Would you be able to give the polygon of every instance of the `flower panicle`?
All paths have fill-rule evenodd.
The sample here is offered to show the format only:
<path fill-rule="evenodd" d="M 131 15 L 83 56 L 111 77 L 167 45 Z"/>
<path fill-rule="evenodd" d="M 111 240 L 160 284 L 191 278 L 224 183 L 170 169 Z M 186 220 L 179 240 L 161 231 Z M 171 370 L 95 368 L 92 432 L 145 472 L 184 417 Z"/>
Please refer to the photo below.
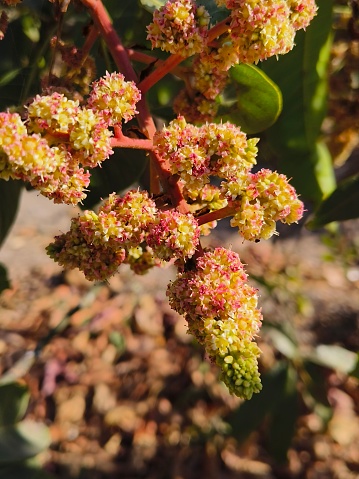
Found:
<path fill-rule="evenodd" d="M 180 272 L 175 280 L 168 287 L 167 293 L 171 307 L 180 314 L 184 315 L 188 323 L 189 330 L 205 348 L 211 358 L 222 370 L 221 377 L 231 392 L 237 396 L 249 399 L 253 393 L 260 391 L 261 387 L 257 361 L 260 351 L 254 340 L 261 326 L 262 316 L 257 306 L 258 299 L 256 290 L 247 283 L 247 275 L 237 253 L 223 248 L 217 248 L 212 251 L 208 251 L 196 259 L 195 266 L 187 271 Z"/>

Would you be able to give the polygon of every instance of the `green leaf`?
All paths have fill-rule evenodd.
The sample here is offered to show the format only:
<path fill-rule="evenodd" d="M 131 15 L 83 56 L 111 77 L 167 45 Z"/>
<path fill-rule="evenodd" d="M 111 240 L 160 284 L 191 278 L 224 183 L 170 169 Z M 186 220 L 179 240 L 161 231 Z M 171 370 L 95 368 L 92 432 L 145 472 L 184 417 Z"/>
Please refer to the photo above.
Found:
<path fill-rule="evenodd" d="M 7 181 L 0 179 L 0 246 L 4 241 L 11 226 L 14 221 L 17 212 L 20 195 L 22 184 L 20 181 L 11 180 Z"/>
<path fill-rule="evenodd" d="M 348 179 L 339 184 L 335 191 L 321 203 L 313 218 L 307 223 L 307 227 L 311 229 L 319 228 L 333 221 L 343 221 L 359 217 L 359 175 Z"/>
<path fill-rule="evenodd" d="M 11 286 L 8 278 L 7 271 L 6 267 L 1 263 L 0 264 L 0 293 L 4 290 L 10 288 Z"/>
<path fill-rule="evenodd" d="M 230 414 L 226 420 L 231 426 L 233 435 L 239 442 L 243 441 L 248 437 L 250 433 L 257 429 L 261 424 L 266 416 L 271 413 L 283 390 L 287 380 L 287 365 L 283 360 L 262 377 L 263 390 L 258 394 L 254 395 L 252 399 L 241 404 L 237 410 Z"/>
<path fill-rule="evenodd" d="M 302 398 L 307 408 L 313 411 L 327 424 L 332 416 L 333 412 L 332 408 L 328 401 L 327 388 L 327 378 L 322 366 L 319 366 L 317 363 L 305 358 L 302 364 L 304 369 L 302 371 L 301 375 L 303 383 L 302 394 Z"/>
<path fill-rule="evenodd" d="M 277 328 L 271 327 L 265 327 L 265 325 L 262 329 L 262 333 L 267 337 L 268 336 L 272 342 L 275 348 L 282 354 L 288 358 L 293 360 L 298 357 L 299 353 L 298 346 L 282 331 Z"/>
<path fill-rule="evenodd" d="M 356 356 L 357 356 L 356 359 L 357 359 L 356 364 L 352 371 L 349 372 L 350 376 L 354 377 L 358 379 L 359 379 L 359 351 Z"/>
<path fill-rule="evenodd" d="M 0 427 L 6 426 L 14 424 L 23 418 L 24 415 L 28 406 L 30 396 L 27 387 L 18 383 L 8 383 L 10 384 L 0 385 Z"/>
<path fill-rule="evenodd" d="M 281 171 L 292 178 L 292 183 L 304 197 L 318 204 L 322 197 L 330 193 L 335 187 L 334 175 L 329 154 L 322 146 L 318 146 L 321 126 L 326 113 L 327 104 L 328 74 L 328 68 L 332 38 L 332 16 L 333 0 L 316 0 L 319 8 L 317 15 L 306 30 L 297 32 L 294 49 L 286 55 L 280 56 L 278 60 L 272 58 L 262 63 L 262 68 L 278 85 L 283 95 L 283 111 L 277 122 L 267 131 L 265 136 Z"/>
<path fill-rule="evenodd" d="M 231 103 L 227 106 L 223 105 L 219 110 L 219 116 L 224 121 L 228 121 L 240 126 L 246 133 L 251 134 L 260 132 L 270 127 L 277 120 L 282 108 L 282 96 L 280 90 L 274 82 L 262 71 L 257 67 L 253 65 L 240 64 L 235 66 L 230 69 L 230 75 L 231 81 L 230 88 L 233 92 L 229 95 L 235 95 L 235 101 L 230 99 L 223 100 Z"/>
<path fill-rule="evenodd" d="M 16 479 L 55 479 L 55 477 L 40 469 L 40 467 L 35 465 L 27 464 L 27 462 L 12 464 L 0 467 L 0 479 L 9 479 L 7 478 Z"/>
<path fill-rule="evenodd" d="M 288 363 L 286 374 L 286 379 L 282 386 L 282 390 L 277 390 L 277 399 L 271 417 L 270 425 L 268 429 L 268 449 L 273 458 L 279 463 L 285 463 L 287 460 L 287 453 L 291 443 L 294 434 L 296 421 L 298 416 L 298 411 L 299 397 L 297 389 L 297 381 L 298 379 L 296 370 Z"/>
<path fill-rule="evenodd" d="M 146 154 L 142 150 L 126 149 L 122 149 L 118 148 L 108 161 L 104 162 L 101 168 L 97 168 L 92 171 L 90 190 L 87 197 L 84 201 L 82 207 L 85 208 L 92 208 L 99 203 L 101 199 L 105 198 L 110 194 L 114 192 L 119 192 L 124 190 L 138 181 L 147 164 Z"/>
<path fill-rule="evenodd" d="M 164 120 L 169 121 L 173 120 L 176 116 L 171 105 L 175 97 L 183 87 L 183 82 L 176 80 L 173 76 L 167 75 L 154 85 L 147 94 L 147 100 L 152 114 Z"/>
<path fill-rule="evenodd" d="M 50 445 L 51 441 L 49 429 L 43 424 L 28 420 L 25 420 L 15 425 L 6 426 L 0 428 L 0 464 L 22 461 L 37 455 L 44 450 Z"/>
<path fill-rule="evenodd" d="M 224 7 L 219 7 L 216 2 L 215 0 L 201 0 L 197 2 L 197 3 L 204 6 L 208 12 L 210 16 L 210 25 L 214 26 L 213 25 L 223 20 L 228 17 L 229 13 L 228 9 Z"/>
<path fill-rule="evenodd" d="M 310 355 L 310 359 L 314 361 L 323 366 L 336 370 L 345 374 L 348 374 L 355 370 L 358 361 L 357 354 L 344 348 L 337 345 L 329 345 L 319 344 L 315 349 Z"/>
<path fill-rule="evenodd" d="M 149 11 L 152 12 L 156 9 L 158 9 L 162 7 L 167 1 L 168 0 L 140 0 L 140 2 L 144 8 L 145 8 Z"/>
<path fill-rule="evenodd" d="M 147 45 L 150 49 L 150 42 L 146 41 L 147 33 L 146 27 L 152 22 L 152 14 L 138 2 L 131 0 L 107 0 L 106 3 L 106 8 L 114 22 L 115 29 L 120 33 L 122 41 L 127 45 Z"/>
<path fill-rule="evenodd" d="M 0 87 L 2 87 L 6 85 L 16 78 L 22 70 L 21 68 L 16 68 L 12 70 L 7 72 L 0 76 Z"/>

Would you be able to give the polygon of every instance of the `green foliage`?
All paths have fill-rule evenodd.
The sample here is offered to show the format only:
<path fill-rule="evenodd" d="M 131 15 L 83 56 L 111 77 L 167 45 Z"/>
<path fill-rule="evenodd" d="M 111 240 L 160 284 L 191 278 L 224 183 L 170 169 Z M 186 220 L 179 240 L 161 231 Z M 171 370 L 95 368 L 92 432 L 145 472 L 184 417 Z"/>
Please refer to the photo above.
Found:
<path fill-rule="evenodd" d="M 39 92 L 40 86 L 40 74 L 45 68 L 50 38 L 55 34 L 55 22 L 51 14 L 51 8 L 43 2 L 28 2 L 12 11 L 7 33 L 1 41 L 0 48 L 1 57 L 0 64 L 0 110 L 4 111 L 7 107 L 19 106 L 30 96 Z"/>
<path fill-rule="evenodd" d="M 13 477 L 12 472 L 14 466 L 15 474 L 22 462 L 27 460 L 35 456 L 48 447 L 50 443 L 50 436 L 48 428 L 43 424 L 35 422 L 31 420 L 23 419 L 28 406 L 30 396 L 26 387 L 18 383 L 0 384 L 0 477 L 4 477 L 4 470 L 12 474 L 7 477 Z M 26 477 L 23 475 L 18 475 L 18 477 Z M 21 467 L 25 467 L 24 463 Z"/>
<path fill-rule="evenodd" d="M 307 223 L 307 227 L 311 229 L 319 228 L 333 221 L 343 221 L 359 217 L 359 176 L 355 176 L 343 181 L 319 206 L 312 220 Z"/>
<path fill-rule="evenodd" d="M 147 161 L 146 155 L 142 150 L 120 149 L 116 149 L 110 160 L 106 161 L 101 168 L 92 170 L 91 183 L 89 192 L 81 207 L 85 209 L 92 208 L 99 203 L 100 199 L 105 197 L 114 192 L 118 192 L 125 189 L 130 185 L 139 180 L 146 167 Z"/>
<path fill-rule="evenodd" d="M 299 407 L 301 401 L 309 410 L 313 410 L 325 423 L 331 418 L 332 410 L 328 402 L 324 370 L 329 369 L 358 378 L 359 362 L 359 355 L 340 346 L 319 344 L 311 348 L 303 347 L 297 339 L 294 331 L 289 324 L 283 324 L 279 327 L 266 321 L 262 329 L 262 335 L 283 357 L 262 376 L 263 389 L 260 394 L 254 396 L 251 400 L 244 403 L 230 415 L 226 418 L 232 429 L 232 435 L 240 442 L 246 440 L 253 431 L 261 430 L 268 451 L 278 464 L 287 462 L 287 455 L 295 430 L 296 421 L 300 412 Z"/>
<path fill-rule="evenodd" d="M 0 386 L 0 427 L 8 426 L 16 423 L 24 417 L 29 401 L 29 392 L 25 386 L 18 383 L 11 383 Z"/>
<path fill-rule="evenodd" d="M 233 436 L 241 442 L 248 438 L 249 434 L 261 426 L 265 419 L 269 421 L 269 427 L 266 428 L 265 439 L 268 449 L 273 458 L 279 463 L 284 463 L 287 459 L 287 452 L 291 442 L 295 429 L 295 425 L 299 411 L 298 407 L 299 395 L 297 388 L 298 379 L 297 372 L 291 364 L 283 360 L 277 363 L 274 367 L 265 374 L 262 379 L 263 387 L 261 394 L 254 396 L 251 400 L 243 404 L 226 419 L 231 424 Z"/>
<path fill-rule="evenodd" d="M 292 51 L 278 59 L 272 58 L 263 63 L 261 67 L 280 88 L 283 95 L 283 111 L 277 122 L 266 133 L 266 138 L 278 162 L 278 168 L 288 176 L 293 178 L 292 182 L 299 192 L 306 198 L 318 204 L 323 196 L 331 192 L 335 186 L 332 163 L 330 156 L 324 144 L 320 142 L 320 133 L 321 125 L 326 113 L 327 89 L 327 72 L 332 36 L 331 32 L 333 0 L 318 0 L 318 14 L 311 23 L 306 32 L 300 30 L 296 36 L 296 46 Z"/>
<path fill-rule="evenodd" d="M 36 462 L 32 460 L 33 461 L 24 461 L 20 463 L 13 464 L 6 466 L 0 468 L 0 478 L 3 479 L 11 478 L 12 479 L 53 479 L 55 477 L 40 469 L 40 466 Z"/>
<path fill-rule="evenodd" d="M 7 270 L 1 262 L 0 264 L 0 293 L 5 289 L 10 288 L 10 283 L 7 274 Z"/>
<path fill-rule="evenodd" d="M 22 185 L 20 181 L 11 180 L 7 181 L 1 180 L 0 183 L 0 247 L 2 243 L 3 243 L 12 224 L 15 219 L 18 207 Z"/>
<path fill-rule="evenodd" d="M 219 111 L 218 120 L 228 121 L 240 126 L 248 134 L 254 134 L 262 131 L 273 125 L 276 121 L 282 110 L 282 95 L 277 85 L 262 71 L 254 65 L 240 64 L 231 68 L 230 73 L 231 83 L 229 88 L 224 96 L 223 105 Z"/>
<path fill-rule="evenodd" d="M 0 429 L 0 465 L 15 462 L 19 462 L 35 456 L 45 449 L 50 445 L 50 437 L 48 428 L 43 424 L 29 420 L 25 420 L 18 423 Z"/>

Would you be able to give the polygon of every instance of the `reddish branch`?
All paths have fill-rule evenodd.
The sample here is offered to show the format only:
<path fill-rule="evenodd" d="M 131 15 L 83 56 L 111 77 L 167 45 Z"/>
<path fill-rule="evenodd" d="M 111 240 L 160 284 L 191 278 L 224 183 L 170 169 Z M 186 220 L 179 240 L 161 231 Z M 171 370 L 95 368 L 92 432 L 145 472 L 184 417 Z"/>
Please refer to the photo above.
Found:
<path fill-rule="evenodd" d="M 153 141 L 148 139 L 131 138 L 123 134 L 121 127 L 115 127 L 115 136 L 111 140 L 111 147 L 127 148 L 140 149 L 149 151 L 153 150 Z"/>
<path fill-rule="evenodd" d="M 117 66 L 127 79 L 137 83 L 137 76 L 133 68 L 127 52 L 114 28 L 108 13 L 103 5 L 101 0 L 82 0 L 82 2 L 88 9 L 96 26 L 107 45 L 114 60 Z M 183 197 L 181 189 L 178 180 L 171 174 L 168 162 L 159 156 L 155 151 L 151 151 L 150 156 L 163 189 L 166 193 L 170 195 L 173 205 L 182 213 L 187 213 L 189 209 L 187 204 Z M 155 125 L 146 103 L 144 95 L 137 105 L 138 113 L 137 117 L 139 125 L 144 135 L 151 141 L 156 131 Z M 159 193 L 159 189 L 154 179 L 153 170 L 151 172 L 151 190 L 154 194 Z"/>
<path fill-rule="evenodd" d="M 198 222 L 199 226 L 207 223 L 225 218 L 234 215 L 238 209 L 238 202 L 234 203 L 234 202 L 229 205 L 225 207 L 215 211 L 210 212 L 196 218 Z"/>
<path fill-rule="evenodd" d="M 168 73 L 174 69 L 178 64 L 182 62 L 185 58 L 178 54 L 174 54 L 170 56 L 164 61 L 160 63 L 157 68 L 142 81 L 138 86 L 143 93 L 147 92 L 151 87 L 155 84 Z M 230 16 L 217 24 L 209 30 L 207 40 L 208 44 L 223 34 L 228 32 L 230 20 Z"/>

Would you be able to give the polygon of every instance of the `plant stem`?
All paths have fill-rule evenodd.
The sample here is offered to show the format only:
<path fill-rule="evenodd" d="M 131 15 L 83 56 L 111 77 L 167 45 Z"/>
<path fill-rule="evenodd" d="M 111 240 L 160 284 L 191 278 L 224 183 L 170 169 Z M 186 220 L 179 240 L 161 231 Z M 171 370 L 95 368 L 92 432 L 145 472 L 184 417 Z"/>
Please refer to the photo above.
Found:
<path fill-rule="evenodd" d="M 132 81 L 137 82 L 137 76 L 132 67 L 130 60 L 124 47 L 119 37 L 113 27 L 113 25 L 108 13 L 101 0 L 81 0 L 84 5 L 88 8 L 94 22 L 106 43 L 117 66 L 121 66 L 121 70 L 127 79 Z"/>
<path fill-rule="evenodd" d="M 173 54 L 164 61 L 159 64 L 156 70 L 155 70 L 144 79 L 138 86 L 144 94 L 146 92 L 155 84 L 168 73 L 174 69 L 181 62 L 187 58 L 177 54 Z M 217 24 L 208 31 L 207 44 L 209 44 L 218 37 L 224 33 L 228 32 L 230 20 L 230 17 L 228 17 Z"/>
<path fill-rule="evenodd" d="M 153 141 L 151 140 L 145 139 L 133 138 L 123 135 L 121 127 L 115 127 L 115 137 L 111 139 L 111 147 L 128 148 L 148 150 L 153 150 Z"/>
<path fill-rule="evenodd" d="M 201 225 L 214 221 L 218 220 L 234 215 L 238 209 L 238 202 L 234 202 L 225 207 L 205 214 L 196 218 L 198 222 L 199 225 Z"/>
<path fill-rule="evenodd" d="M 178 54 L 174 54 L 169 57 L 161 63 L 159 67 L 146 77 L 138 86 L 141 91 L 145 93 L 155 84 L 168 73 L 174 69 L 178 64 L 182 62 L 185 58 Z"/>
<path fill-rule="evenodd" d="M 120 38 L 114 29 L 112 22 L 107 11 L 103 5 L 101 0 L 81 0 L 84 5 L 88 8 L 94 22 L 101 34 L 117 66 L 127 79 L 137 83 L 137 76 L 133 68 L 129 57 L 126 50 L 123 45 Z M 151 165 L 151 184 L 153 188 L 152 192 L 157 193 L 159 190 L 158 184 L 156 187 L 155 175 L 157 175 L 163 189 L 170 197 L 174 206 L 183 213 L 189 212 L 189 208 L 183 197 L 178 178 L 172 176 L 168 162 L 162 158 L 154 151 L 150 151 Z M 147 106 L 144 94 L 141 99 L 136 106 L 138 110 L 137 120 L 143 133 L 151 142 L 157 129 Z M 141 89 L 141 85 L 137 86 Z"/>

